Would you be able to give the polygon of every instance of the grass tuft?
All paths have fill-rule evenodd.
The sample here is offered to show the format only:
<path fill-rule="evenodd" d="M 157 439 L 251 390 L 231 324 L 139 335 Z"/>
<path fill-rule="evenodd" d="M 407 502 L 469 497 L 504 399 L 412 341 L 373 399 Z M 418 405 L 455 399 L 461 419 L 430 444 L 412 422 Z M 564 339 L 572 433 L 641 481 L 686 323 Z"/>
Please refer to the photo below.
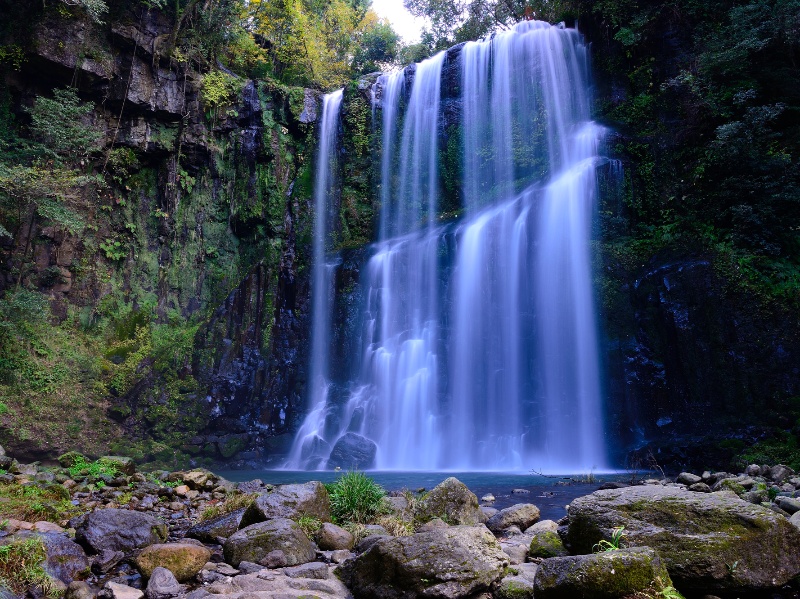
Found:
<path fill-rule="evenodd" d="M 28 538 L 0 546 L 0 587 L 5 587 L 20 596 L 24 594 L 32 587 L 39 587 L 44 595 L 48 597 L 58 597 L 60 592 L 53 579 L 44 571 L 42 564 L 46 559 L 46 550 L 40 538 Z"/>
<path fill-rule="evenodd" d="M 375 518 L 387 512 L 385 502 L 386 491 L 371 478 L 360 472 L 348 472 L 332 483 L 327 484 L 326 487 L 330 495 L 331 509 L 334 522 L 341 523 L 350 522 L 360 524 L 367 524 L 373 522 Z"/>

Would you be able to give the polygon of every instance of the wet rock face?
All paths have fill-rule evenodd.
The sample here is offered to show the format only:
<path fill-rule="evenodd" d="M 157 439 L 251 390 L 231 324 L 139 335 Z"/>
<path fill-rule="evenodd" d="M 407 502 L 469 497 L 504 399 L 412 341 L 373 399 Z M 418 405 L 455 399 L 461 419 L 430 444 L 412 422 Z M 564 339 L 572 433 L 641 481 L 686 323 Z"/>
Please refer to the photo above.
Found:
<path fill-rule="evenodd" d="M 742 434 L 748 425 L 779 425 L 757 406 L 775 405 L 775 398 L 791 397 L 800 393 L 800 380 L 796 364 L 800 349 L 800 333 L 796 319 L 787 317 L 778 306 L 762 303 L 757 297 L 744 293 L 722 275 L 710 257 L 681 257 L 670 260 L 656 258 L 639 268 L 626 272 L 608 258 L 605 268 L 614 291 L 600 311 L 606 336 L 609 421 L 623 451 L 649 442 L 642 455 L 651 449 L 663 468 L 676 471 L 729 461 L 733 455 L 718 446 L 730 434 L 730 421 L 742 422 Z M 787 421 L 780 426 L 789 429 L 793 423 Z M 719 439 L 712 439 L 715 430 L 721 432 Z M 710 438 L 707 443 L 698 440 L 704 436 Z"/>
<path fill-rule="evenodd" d="M 461 526 L 441 528 L 405 537 L 387 537 L 379 539 L 363 554 L 342 564 L 337 573 L 357 599 L 377 597 L 388 599 L 406 599 L 416 597 L 447 598 L 465 597 L 487 589 L 502 576 L 508 564 L 507 557 L 501 550 L 493 535 L 483 525 L 475 527 Z"/>
<path fill-rule="evenodd" d="M 769 509 L 738 499 L 733 494 L 697 493 L 674 487 L 655 485 L 596 492 L 571 502 L 569 510 L 569 526 L 566 537 L 567 545 L 572 553 L 589 553 L 600 539 L 609 540 L 614 527 L 625 526 L 625 543 L 631 546 L 648 546 L 658 551 L 677 587 L 686 590 L 711 592 L 729 589 L 747 589 L 755 591 L 779 588 L 800 573 L 800 555 L 795 548 L 800 545 L 800 532 L 784 517 Z"/>

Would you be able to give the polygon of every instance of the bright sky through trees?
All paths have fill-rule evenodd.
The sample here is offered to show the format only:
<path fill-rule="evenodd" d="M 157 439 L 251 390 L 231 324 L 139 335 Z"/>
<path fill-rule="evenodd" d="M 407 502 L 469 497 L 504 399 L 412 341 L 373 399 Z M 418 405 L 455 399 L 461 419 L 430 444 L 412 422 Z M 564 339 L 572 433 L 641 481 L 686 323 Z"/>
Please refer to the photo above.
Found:
<path fill-rule="evenodd" d="M 391 24 L 393 28 L 403 39 L 406 44 L 412 44 L 420 41 L 420 33 L 425 24 L 424 19 L 414 17 L 405 8 L 403 4 L 403 0 L 372 0 L 371 8 L 380 16 L 388 20 Z"/>

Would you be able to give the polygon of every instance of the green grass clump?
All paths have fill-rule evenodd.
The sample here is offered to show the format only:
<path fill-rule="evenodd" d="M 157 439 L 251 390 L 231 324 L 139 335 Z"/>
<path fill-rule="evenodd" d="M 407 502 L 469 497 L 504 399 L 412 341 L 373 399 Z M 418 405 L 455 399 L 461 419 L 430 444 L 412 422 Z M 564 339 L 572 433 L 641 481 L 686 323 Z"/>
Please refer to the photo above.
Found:
<path fill-rule="evenodd" d="M 359 472 L 348 472 L 334 482 L 326 485 L 330 497 L 332 516 L 334 521 L 338 523 L 350 522 L 364 524 L 370 523 L 378 516 L 386 512 L 385 500 L 386 491 L 371 478 Z"/>
<path fill-rule="evenodd" d="M 113 463 L 102 459 L 92 462 L 87 462 L 83 456 L 77 456 L 68 470 L 71 477 L 76 478 L 82 476 L 96 477 L 105 476 L 110 476 L 114 477 L 118 475 L 118 469 Z"/>
<path fill-rule="evenodd" d="M 29 538 L 0 546 L 0 587 L 4 587 L 21 596 L 31 587 L 35 586 L 40 588 L 47 597 L 56 597 L 60 594 L 54 580 L 44 571 L 42 564 L 46 559 L 46 550 L 40 538 Z"/>
<path fill-rule="evenodd" d="M 314 534 L 321 528 L 322 524 L 321 520 L 313 516 L 303 514 L 296 521 L 298 525 L 309 538 L 313 538 Z"/>
<path fill-rule="evenodd" d="M 231 493 L 221 502 L 206 507 L 200 516 L 200 521 L 206 521 L 235 511 L 239 509 L 246 508 L 254 501 L 257 496 L 255 493 L 250 494 L 242 493 Z"/>
<path fill-rule="evenodd" d="M 27 521 L 45 520 L 53 522 L 62 522 L 81 513 L 81 509 L 71 504 L 69 490 L 59 485 L 49 485 L 45 487 L 34 485 L 0 484 L 0 518 L 12 518 Z"/>

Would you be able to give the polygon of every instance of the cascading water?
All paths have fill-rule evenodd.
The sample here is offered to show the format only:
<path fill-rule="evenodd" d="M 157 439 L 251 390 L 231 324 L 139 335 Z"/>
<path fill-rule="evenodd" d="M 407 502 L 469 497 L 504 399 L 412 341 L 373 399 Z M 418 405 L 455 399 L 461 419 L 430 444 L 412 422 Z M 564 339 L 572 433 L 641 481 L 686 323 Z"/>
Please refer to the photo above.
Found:
<path fill-rule="evenodd" d="M 314 187 L 314 227 L 312 293 L 312 343 L 310 363 L 309 396 L 313 402 L 310 411 L 297 435 L 290 453 L 289 463 L 303 463 L 315 467 L 323 465 L 331 448 L 323 430 L 325 421 L 329 383 L 329 353 L 332 312 L 333 276 L 336 262 L 328 259 L 330 225 L 333 221 L 333 205 L 331 199 L 337 184 L 336 176 L 338 163 L 336 153 L 340 111 L 343 94 L 341 89 L 324 96 Z"/>
<path fill-rule="evenodd" d="M 463 216 L 458 223 L 438 224 L 443 185 L 438 172 L 442 154 L 442 53 L 402 72 L 381 76 L 376 86 L 375 100 L 382 122 L 380 237 L 362 274 L 364 325 L 360 366 L 350 385 L 348 402 L 326 402 L 315 382 L 316 405 L 300 431 L 289 464 L 295 467 L 320 467 L 321 451 L 346 433 L 359 435 L 360 465 L 386 469 L 506 469 L 533 468 L 554 471 L 581 471 L 605 466 L 602 404 L 589 246 L 601 128 L 591 122 L 587 55 L 577 31 L 527 21 L 488 40 L 465 44 L 460 51 Z M 315 313 L 313 364 L 317 348 L 328 349 L 329 329 L 317 325 Z M 335 429 L 322 434 L 324 416 L 338 409 Z"/>

